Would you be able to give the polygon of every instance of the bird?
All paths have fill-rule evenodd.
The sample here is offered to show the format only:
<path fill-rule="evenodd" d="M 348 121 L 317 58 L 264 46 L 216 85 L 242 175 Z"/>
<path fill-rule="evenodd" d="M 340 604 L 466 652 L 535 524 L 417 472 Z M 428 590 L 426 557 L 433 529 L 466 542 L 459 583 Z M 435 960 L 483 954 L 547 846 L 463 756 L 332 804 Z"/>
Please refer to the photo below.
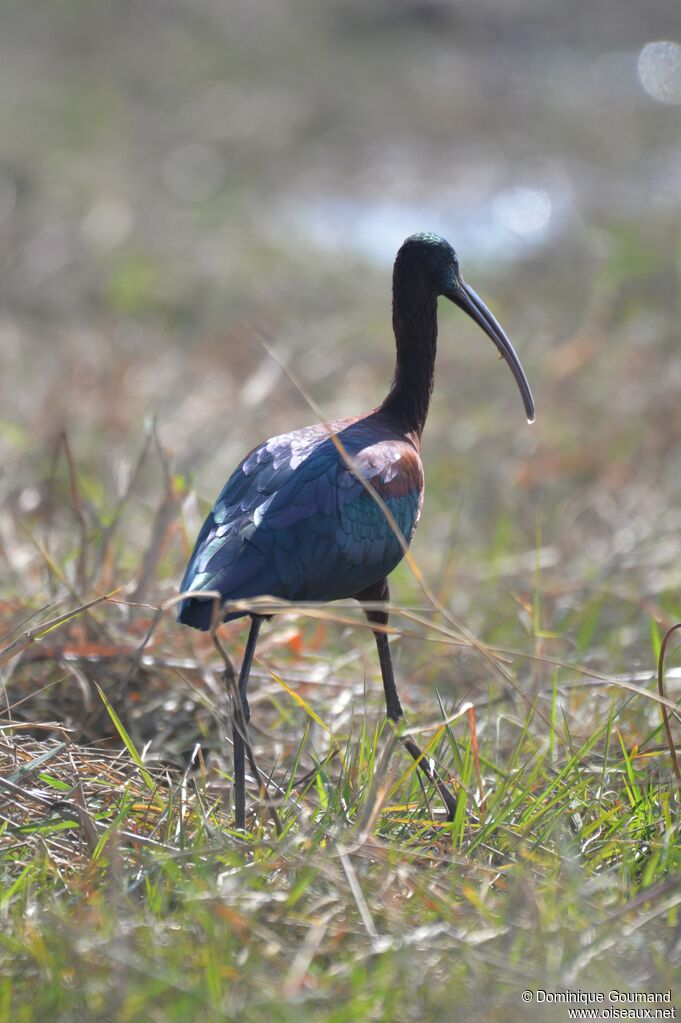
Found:
<path fill-rule="evenodd" d="M 420 232 L 407 238 L 396 253 L 392 284 L 392 321 L 396 347 L 395 372 L 387 395 L 380 405 L 363 414 L 319 423 L 273 437 L 253 449 L 231 474 L 202 526 L 181 583 L 177 621 L 202 631 L 214 631 L 219 623 L 250 614 L 251 622 L 238 680 L 232 719 L 235 829 L 245 829 L 245 730 L 251 717 L 246 689 L 264 615 L 223 606 L 231 601 L 265 596 L 294 601 L 326 602 L 351 598 L 374 605 L 364 612 L 374 631 L 389 721 L 397 724 L 404 715 L 396 686 L 387 632 L 388 612 L 375 606 L 389 601 L 388 577 L 402 559 L 421 517 L 424 493 L 424 474 L 419 450 L 433 390 L 438 330 L 437 302 L 443 296 L 464 311 L 490 338 L 509 367 L 519 388 L 528 422 L 534 422 L 535 407 L 528 379 L 507 335 L 477 293 L 463 280 L 456 251 L 441 235 Z M 401 740 L 428 780 L 436 786 L 451 821 L 456 811 L 456 798 L 410 736 Z"/>

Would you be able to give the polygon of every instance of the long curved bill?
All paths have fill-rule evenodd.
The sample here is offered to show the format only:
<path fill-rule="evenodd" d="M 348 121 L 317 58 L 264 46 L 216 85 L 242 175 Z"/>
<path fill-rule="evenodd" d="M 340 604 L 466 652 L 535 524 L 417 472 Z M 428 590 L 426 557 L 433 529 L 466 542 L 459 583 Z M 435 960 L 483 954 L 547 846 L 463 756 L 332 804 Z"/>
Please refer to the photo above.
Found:
<path fill-rule="evenodd" d="M 496 319 L 473 289 L 459 277 L 453 291 L 446 296 L 466 313 L 491 339 L 509 366 L 520 391 L 529 424 L 535 421 L 535 408 L 530 386 L 518 357 L 508 337 Z"/>

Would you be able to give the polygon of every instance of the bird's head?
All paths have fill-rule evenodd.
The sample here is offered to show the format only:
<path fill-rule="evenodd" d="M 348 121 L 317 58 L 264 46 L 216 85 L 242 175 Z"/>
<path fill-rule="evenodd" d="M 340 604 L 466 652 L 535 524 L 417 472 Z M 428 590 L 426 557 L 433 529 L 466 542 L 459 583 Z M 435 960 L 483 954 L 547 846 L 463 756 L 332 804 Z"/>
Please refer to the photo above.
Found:
<path fill-rule="evenodd" d="M 504 330 L 477 294 L 462 278 L 456 253 L 453 248 L 444 238 L 432 233 L 420 233 L 408 237 L 398 251 L 395 264 L 395 280 L 407 278 L 418 282 L 436 295 L 445 297 L 461 308 L 491 339 L 511 369 L 522 397 L 528 421 L 533 422 L 536 415 L 530 387 L 520 362 Z"/>

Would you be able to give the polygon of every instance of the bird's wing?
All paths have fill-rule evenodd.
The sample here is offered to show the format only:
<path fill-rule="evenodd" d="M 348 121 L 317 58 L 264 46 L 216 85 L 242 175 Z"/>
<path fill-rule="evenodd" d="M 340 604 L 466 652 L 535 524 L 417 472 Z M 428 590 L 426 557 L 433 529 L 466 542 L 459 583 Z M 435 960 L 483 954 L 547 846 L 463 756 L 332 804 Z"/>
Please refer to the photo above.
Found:
<path fill-rule="evenodd" d="M 423 485 L 421 462 L 412 444 L 387 432 L 384 436 L 361 420 L 338 430 L 337 436 L 355 465 L 351 468 L 323 425 L 276 437 L 255 449 L 237 468 L 224 487 L 202 529 L 182 584 L 182 591 L 216 589 L 228 600 L 267 594 L 293 600 L 329 600 L 351 596 L 387 575 L 402 558 L 402 547 L 379 504 L 356 476 L 358 471 L 383 500 L 408 543 L 412 536 L 420 513 Z M 180 606 L 179 619 L 207 629 L 210 615 L 203 603 L 189 598 Z"/>

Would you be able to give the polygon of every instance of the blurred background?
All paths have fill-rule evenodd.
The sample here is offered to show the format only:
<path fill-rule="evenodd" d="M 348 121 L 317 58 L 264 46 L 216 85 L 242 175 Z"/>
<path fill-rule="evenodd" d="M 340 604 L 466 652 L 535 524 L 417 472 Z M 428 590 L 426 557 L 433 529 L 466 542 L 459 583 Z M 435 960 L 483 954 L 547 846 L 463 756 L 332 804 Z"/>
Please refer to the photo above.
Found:
<path fill-rule="evenodd" d="M 202 516 L 238 459 L 264 437 L 305 424 L 315 416 L 261 343 L 273 346 L 330 418 L 377 405 L 387 389 L 393 366 L 390 301 L 392 259 L 404 236 L 421 229 L 443 233 L 457 249 L 465 276 L 497 315 L 514 342 L 536 393 L 537 423 L 527 427 L 515 385 L 484 336 L 454 308 L 442 305 L 435 396 L 423 443 L 428 495 L 413 553 L 445 606 L 486 639 L 615 672 L 647 671 L 653 663 L 650 630 L 681 618 L 680 323 L 681 217 L 681 22 L 676 0 L 483 0 L 465 2 L 312 0 L 147 0 L 143 3 L 63 0 L 45 9 L 6 0 L 0 42 L 0 229 L 2 236 L 0 351 L 0 556 L 4 559 L 2 605 L 11 622 L 51 600 L 133 578 L 137 596 L 171 597 Z M 115 572 L 97 564 L 97 546 L 132 479 L 153 416 L 183 515 L 163 520 L 163 467 L 149 460 L 138 474 L 117 539 Z M 440 677 L 451 653 L 406 641 L 399 656 L 414 678 Z M 406 567 L 396 572 L 393 595 L 404 604 L 423 600 Z M 89 534 L 90 589 L 77 589 L 80 528 Z M 78 476 L 81 508 L 76 509 L 60 438 L 65 431 Z M 175 643 L 189 645 L 196 637 L 168 626 Z M 168 529 L 167 541 L 148 558 L 155 533 Z M 463 679 L 472 686 L 485 667 L 471 665 Z"/>

